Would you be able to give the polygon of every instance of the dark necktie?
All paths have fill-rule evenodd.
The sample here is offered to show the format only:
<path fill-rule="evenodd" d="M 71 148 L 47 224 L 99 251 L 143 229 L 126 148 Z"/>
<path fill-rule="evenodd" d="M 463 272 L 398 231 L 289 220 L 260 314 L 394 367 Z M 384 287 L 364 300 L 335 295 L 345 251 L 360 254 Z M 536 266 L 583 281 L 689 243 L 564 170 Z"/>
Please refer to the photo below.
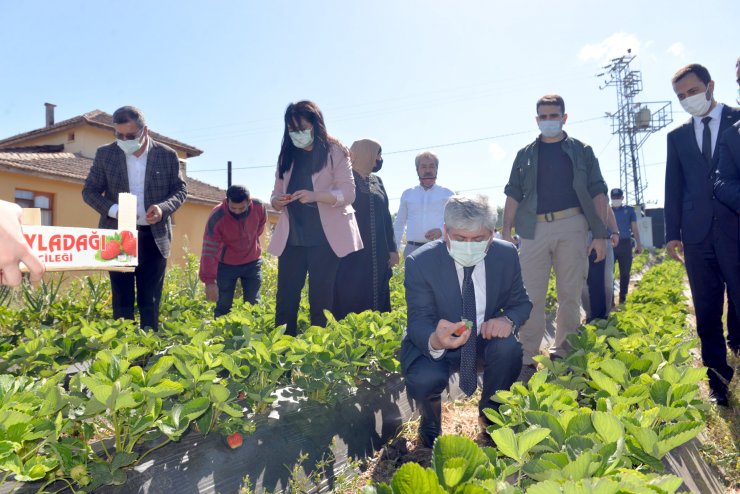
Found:
<path fill-rule="evenodd" d="M 472 332 L 468 340 L 463 346 L 461 350 L 460 377 L 460 389 L 468 396 L 472 395 L 476 390 L 477 386 L 477 367 L 476 363 L 477 357 L 476 351 L 477 329 L 477 320 L 475 295 L 475 291 L 472 279 L 472 273 L 475 266 L 464 267 L 464 274 L 462 286 L 463 318 L 472 322 Z"/>
<path fill-rule="evenodd" d="M 709 123 L 711 121 L 712 117 L 707 116 L 707 117 L 702 118 L 703 127 L 702 150 L 702 154 L 706 160 L 709 165 L 712 161 L 712 146 L 711 133 Z"/>

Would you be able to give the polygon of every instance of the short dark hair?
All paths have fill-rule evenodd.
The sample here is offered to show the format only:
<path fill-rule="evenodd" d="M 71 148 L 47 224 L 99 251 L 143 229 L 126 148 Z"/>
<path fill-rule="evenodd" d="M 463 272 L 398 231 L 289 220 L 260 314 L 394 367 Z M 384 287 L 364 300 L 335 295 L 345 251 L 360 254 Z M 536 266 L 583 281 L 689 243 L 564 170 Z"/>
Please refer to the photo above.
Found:
<path fill-rule="evenodd" d="M 540 106 L 547 105 L 556 105 L 560 107 L 562 114 L 565 114 L 565 110 L 564 99 L 560 95 L 556 94 L 548 94 L 538 99 L 536 106 L 536 111 L 538 112 Z"/>
<path fill-rule="evenodd" d="M 249 190 L 245 187 L 241 185 L 233 185 L 228 188 L 226 193 L 227 199 L 234 203 L 240 203 L 250 199 L 250 194 Z"/>
<path fill-rule="evenodd" d="M 624 196 L 623 190 L 619 188 L 615 188 L 610 191 L 610 195 L 611 199 L 616 199 L 623 198 Z"/>
<path fill-rule="evenodd" d="M 694 74 L 707 86 L 711 80 L 710 74 L 707 68 L 699 64 L 694 63 L 685 66 L 678 70 L 674 75 L 672 79 L 672 85 L 678 82 L 682 79 L 690 74 Z"/>
<path fill-rule="evenodd" d="M 133 106 L 125 106 L 116 110 L 113 114 L 113 123 L 117 125 L 120 124 L 124 124 L 130 122 L 134 122 L 140 129 L 147 125 L 142 112 L 137 108 Z"/>

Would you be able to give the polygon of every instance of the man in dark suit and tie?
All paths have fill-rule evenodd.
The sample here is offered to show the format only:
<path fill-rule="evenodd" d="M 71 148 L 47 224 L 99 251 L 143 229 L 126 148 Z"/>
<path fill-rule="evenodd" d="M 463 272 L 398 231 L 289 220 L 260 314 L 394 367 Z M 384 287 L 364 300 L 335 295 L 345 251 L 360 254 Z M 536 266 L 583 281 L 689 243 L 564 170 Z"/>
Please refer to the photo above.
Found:
<path fill-rule="evenodd" d="M 740 216 L 740 120 L 723 133 L 718 144 L 719 163 L 717 180 L 715 184 L 715 194 L 717 198 Z M 734 273 L 738 276 L 729 276 L 726 281 L 728 285 L 735 284 L 735 290 L 740 290 L 740 263 L 740 236 L 737 229 L 727 231 L 721 238 L 723 255 L 719 261 L 724 263 L 723 272 Z M 740 358 L 740 328 L 732 328 L 728 323 L 728 330 L 727 343 L 730 351 Z M 740 105 L 740 57 L 736 62 L 736 75 L 738 86 L 738 97 L 737 101 Z"/>
<path fill-rule="evenodd" d="M 665 189 L 666 250 L 671 257 L 685 263 L 695 308 L 697 332 L 701 341 L 702 361 L 707 368 L 712 400 L 723 407 L 728 405 L 728 384 L 733 376 L 733 368 L 728 365 L 722 319 L 725 287 L 728 291 L 729 305 L 728 324 L 738 324 L 734 306 L 740 306 L 740 295 L 727 280 L 739 274 L 723 271 L 722 235 L 733 235 L 737 238 L 739 215 L 714 197 L 713 192 L 719 155 L 715 150 L 718 137 L 740 118 L 740 110 L 717 103 L 713 97 L 714 83 L 705 67 L 693 63 L 680 69 L 672 79 L 673 88 L 683 107 L 693 118 L 668 134 Z"/>
<path fill-rule="evenodd" d="M 523 284 L 517 251 L 511 243 L 493 238 L 496 215 L 484 197 L 473 199 L 460 196 L 452 196 L 444 207 L 444 238 L 430 242 L 406 258 L 405 282 L 408 315 L 407 328 L 402 344 L 400 358 L 408 395 L 416 400 L 421 414 L 420 437 L 423 446 L 430 447 L 441 432 L 441 393 L 448 384 L 449 375 L 456 370 L 460 370 L 460 388 L 469 396 L 476 391 L 478 365 L 483 364 L 482 396 L 478 406 L 482 425 L 486 425 L 482 409 L 498 405 L 489 399 L 497 390 L 508 389 L 520 373 L 522 362 L 522 348 L 516 336 L 518 329 L 529 317 L 532 306 Z M 472 328 L 466 329 L 462 319 L 472 322 Z"/>
<path fill-rule="evenodd" d="M 134 301 L 136 300 L 140 315 L 140 327 L 158 330 L 159 308 L 167 260 L 169 256 L 172 233 L 171 215 L 184 203 L 187 194 L 186 185 L 180 174 L 179 159 L 174 150 L 152 139 L 149 135 L 144 117 L 140 110 L 131 106 L 124 106 L 114 112 L 113 119 L 116 141 L 98 149 L 82 191 L 83 200 L 100 213 L 99 228 L 116 229 L 118 222 L 118 193 L 129 192 L 137 196 L 138 266 L 133 273 L 110 272 L 114 318 L 134 319 Z"/>

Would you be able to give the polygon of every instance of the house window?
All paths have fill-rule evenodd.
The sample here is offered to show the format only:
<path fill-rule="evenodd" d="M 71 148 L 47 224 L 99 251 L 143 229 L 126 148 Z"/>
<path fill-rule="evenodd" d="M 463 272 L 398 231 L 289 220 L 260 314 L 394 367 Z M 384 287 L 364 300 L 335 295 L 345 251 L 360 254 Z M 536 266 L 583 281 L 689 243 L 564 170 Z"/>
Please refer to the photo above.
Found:
<path fill-rule="evenodd" d="M 72 142 L 75 141 L 75 133 L 73 132 L 69 132 L 67 136 L 67 140 L 68 142 Z"/>
<path fill-rule="evenodd" d="M 15 202 L 23 208 L 39 208 L 41 211 L 41 224 L 47 226 L 53 226 L 53 194 L 19 189 L 16 189 L 15 194 Z"/>

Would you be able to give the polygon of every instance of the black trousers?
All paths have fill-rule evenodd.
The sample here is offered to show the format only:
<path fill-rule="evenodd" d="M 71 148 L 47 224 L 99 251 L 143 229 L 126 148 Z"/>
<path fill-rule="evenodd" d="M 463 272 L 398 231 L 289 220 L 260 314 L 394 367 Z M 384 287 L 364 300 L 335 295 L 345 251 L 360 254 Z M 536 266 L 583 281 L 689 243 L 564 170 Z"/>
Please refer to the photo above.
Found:
<path fill-rule="evenodd" d="M 260 298 L 259 292 L 262 278 L 261 273 L 261 259 L 249 263 L 238 265 L 231 265 L 219 263 L 217 272 L 218 300 L 214 312 L 215 317 L 227 314 L 231 311 L 237 280 L 241 281 L 243 296 L 243 300 L 252 304 L 256 304 Z"/>
<path fill-rule="evenodd" d="M 448 385 L 449 377 L 452 372 L 459 370 L 460 364 L 460 349 L 445 352 L 441 359 L 435 360 L 422 356 L 411 363 L 405 375 L 405 381 L 407 392 L 416 402 L 421 415 L 421 421 L 419 431 L 420 437 L 425 446 L 430 447 L 441 433 L 441 393 Z M 500 389 L 509 389 L 519 375 L 522 365 L 522 347 L 514 335 L 505 338 L 479 339 L 477 343 L 479 364 L 483 369 L 483 382 L 481 398 L 479 405 L 479 415 L 483 417 L 483 409 L 488 408 L 498 409 L 498 404 L 489 399 Z"/>
<path fill-rule="evenodd" d="M 740 231 L 737 236 L 731 235 L 723 230 L 716 233 L 717 252 L 717 256 L 726 284 L 728 304 L 727 323 L 727 346 L 734 350 L 740 349 L 740 296 L 733 296 L 733 294 L 740 295 Z"/>
<path fill-rule="evenodd" d="M 587 284 L 589 295 L 589 312 L 587 319 L 589 322 L 595 319 L 605 319 L 607 314 L 606 294 L 605 285 L 605 277 L 606 261 L 595 262 L 596 257 L 596 253 L 592 252 L 588 257 L 589 266 L 587 280 Z"/>
<path fill-rule="evenodd" d="M 320 326 L 325 326 L 326 320 L 323 311 L 327 310 L 331 311 L 333 307 L 334 284 L 339 263 L 339 259 L 328 244 L 327 245 L 307 247 L 287 246 L 278 260 L 278 272 L 275 322 L 277 326 L 286 324 L 286 334 L 295 336 L 297 332 L 297 317 L 302 289 L 305 284 L 306 275 L 308 274 L 308 294 L 310 309 L 311 325 Z"/>
<path fill-rule="evenodd" d="M 624 239 L 620 238 L 618 245 L 614 249 L 614 255 L 615 261 L 619 266 L 619 272 L 620 276 L 619 285 L 619 302 L 620 304 L 624 303 L 627 295 L 629 285 L 631 268 L 633 259 L 633 255 L 631 239 L 629 238 Z"/>
<path fill-rule="evenodd" d="M 154 240 L 153 236 L 149 227 L 138 227 L 138 265 L 133 273 L 110 272 L 113 315 L 115 319 L 122 318 L 134 320 L 134 301 L 138 306 L 140 317 L 140 328 L 147 328 L 158 329 L 159 309 L 167 261 L 162 255 Z"/>
<path fill-rule="evenodd" d="M 701 351 L 703 363 L 708 369 L 709 386 L 716 392 L 727 392 L 726 382 L 732 379 L 734 371 L 728 363 L 722 319 L 724 304 L 725 288 L 732 301 L 731 308 L 740 306 L 740 294 L 737 290 L 740 285 L 740 271 L 731 272 L 722 270 L 720 260 L 726 261 L 727 252 L 722 251 L 722 241 L 721 236 L 725 235 L 715 221 L 708 235 L 702 242 L 695 244 L 683 244 L 687 272 L 696 314 L 697 332 L 701 341 Z M 728 323 L 732 320 L 728 316 Z"/>

